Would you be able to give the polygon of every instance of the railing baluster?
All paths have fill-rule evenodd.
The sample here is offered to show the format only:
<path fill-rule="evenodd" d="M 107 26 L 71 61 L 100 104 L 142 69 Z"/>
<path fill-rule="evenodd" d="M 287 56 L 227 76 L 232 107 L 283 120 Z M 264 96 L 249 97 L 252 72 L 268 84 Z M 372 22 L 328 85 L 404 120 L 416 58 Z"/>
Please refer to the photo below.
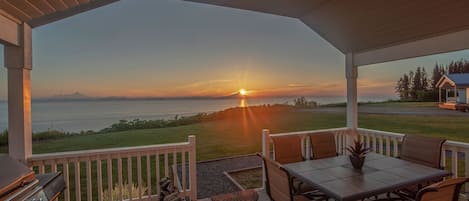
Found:
<path fill-rule="evenodd" d="M 40 162 L 42 163 L 38 166 L 39 172 L 39 174 L 44 174 L 45 172 L 45 167 L 44 162 Z"/>
<path fill-rule="evenodd" d="M 190 150 L 189 148 L 189 167 L 190 175 L 189 173 L 190 185 L 190 199 L 193 200 L 197 200 L 197 189 L 196 174 L 197 170 L 196 163 L 196 140 L 195 136 L 189 136 L 188 138 Z"/>
<path fill-rule="evenodd" d="M 117 161 L 118 182 L 118 188 L 119 194 L 118 199 L 121 201 L 123 201 L 124 200 L 123 195 L 123 178 L 122 161 L 122 157 L 119 153 Z"/>
<path fill-rule="evenodd" d="M 142 170 L 141 163 L 141 156 L 139 152 L 137 155 L 137 177 L 138 193 L 138 197 L 140 201 L 142 198 L 142 173 L 141 168 Z"/>
<path fill-rule="evenodd" d="M 172 167 L 176 167 L 173 169 L 177 170 L 177 153 L 175 151 L 172 153 L 173 157 L 173 162 L 171 166 Z M 177 172 L 173 172 L 174 176 L 173 174 L 173 184 L 176 185 L 177 185 L 177 178 L 176 176 Z"/>
<path fill-rule="evenodd" d="M 372 137 L 373 141 L 372 139 L 373 143 L 373 145 L 372 148 L 373 146 L 373 151 L 376 153 L 378 153 L 377 149 L 376 145 L 377 147 L 377 139 L 376 134 L 371 135 L 374 137 Z"/>
<path fill-rule="evenodd" d="M 382 135 L 379 135 L 379 141 L 378 139 L 379 143 L 379 152 L 380 154 L 384 154 L 384 150 L 383 147 L 384 141 Z"/>
<path fill-rule="evenodd" d="M 133 200 L 132 191 L 133 184 L 132 181 L 132 158 L 130 154 L 127 159 L 127 164 L 128 180 L 128 184 L 129 200 L 131 201 Z"/>
<path fill-rule="evenodd" d="M 89 157 L 86 162 L 86 171 L 87 187 L 87 199 L 88 201 L 92 201 L 92 182 L 91 177 L 91 160 Z"/>
<path fill-rule="evenodd" d="M 181 160 L 181 164 L 182 178 L 182 182 L 183 192 L 185 196 L 187 196 L 187 192 L 186 177 L 186 153 L 184 150 L 182 153 Z"/>
<path fill-rule="evenodd" d="M 108 191 L 108 197 L 109 195 L 108 201 L 112 201 L 113 199 L 112 194 L 113 196 L 112 190 L 113 192 L 112 173 L 112 160 L 111 156 L 108 156 L 107 163 L 107 175 Z"/>
<path fill-rule="evenodd" d="M 160 183 L 159 185 L 160 181 L 160 160 L 159 153 L 156 153 L 155 158 L 155 164 L 156 180 L 156 187 L 157 195 L 161 194 L 160 193 Z"/>
<path fill-rule="evenodd" d="M 146 168 L 147 172 L 146 170 L 147 178 L 147 192 L 148 200 L 151 200 L 152 194 L 151 176 L 151 162 L 149 153 L 146 153 Z"/>
<path fill-rule="evenodd" d="M 451 150 L 452 154 L 451 160 L 452 164 L 452 168 L 453 178 L 457 178 L 458 176 L 458 152 L 456 148 L 452 148 Z"/>
<path fill-rule="evenodd" d="M 393 155 L 394 157 L 398 157 L 398 147 L 399 145 L 397 140 L 396 137 L 393 137 Z"/>
<path fill-rule="evenodd" d="M 69 166 L 68 161 L 65 161 L 63 164 L 63 169 L 65 184 L 67 188 L 65 189 L 64 196 L 65 201 L 70 201 L 70 188 L 67 187 L 71 186 L 69 184 Z"/>
<path fill-rule="evenodd" d="M 339 155 L 340 153 L 340 149 L 338 137 L 338 133 L 335 133 L 334 136 L 336 144 L 336 151 Z"/>
<path fill-rule="evenodd" d="M 442 147 L 441 158 L 441 168 L 442 166 L 444 170 L 446 166 L 446 146 L 444 146 Z"/>
<path fill-rule="evenodd" d="M 77 201 L 81 201 L 81 197 L 80 182 L 80 162 L 78 158 L 76 158 L 74 163 L 75 175 L 75 196 Z"/>
<path fill-rule="evenodd" d="M 345 133 L 341 133 L 340 136 L 340 144 L 341 148 L 340 153 L 342 154 L 346 154 L 346 135 Z"/>
<path fill-rule="evenodd" d="M 464 152 L 465 158 L 465 170 L 464 175 L 466 178 L 469 177 L 469 150 L 467 149 L 466 148 Z M 467 183 L 465 186 L 465 193 L 468 193 L 469 191 L 469 186 Z"/>
<path fill-rule="evenodd" d="M 388 136 L 385 137 L 386 141 L 386 154 L 387 156 L 391 156 L 391 150 L 390 145 L 391 145 L 390 141 L 390 137 Z"/>
<path fill-rule="evenodd" d="M 102 175 L 102 162 L 100 158 L 98 156 L 96 163 L 97 161 L 97 178 L 98 194 L 98 200 L 101 201 L 102 201 L 103 197 L 102 193 L 103 193 Z"/>
<path fill-rule="evenodd" d="M 168 168 L 169 170 L 168 161 L 168 154 L 169 153 L 165 152 L 164 157 L 164 163 L 165 177 L 169 177 L 169 172 Z"/>
<path fill-rule="evenodd" d="M 307 137 L 305 139 L 305 150 L 304 148 L 305 156 L 306 160 L 310 160 L 311 158 L 311 144 L 310 139 L 311 138 Z"/>
<path fill-rule="evenodd" d="M 51 160 L 51 172 L 55 172 L 53 173 L 57 172 L 57 164 L 55 160 Z"/>
<path fill-rule="evenodd" d="M 371 148 L 370 145 L 370 137 L 369 133 L 366 133 L 366 146 L 367 148 Z"/>

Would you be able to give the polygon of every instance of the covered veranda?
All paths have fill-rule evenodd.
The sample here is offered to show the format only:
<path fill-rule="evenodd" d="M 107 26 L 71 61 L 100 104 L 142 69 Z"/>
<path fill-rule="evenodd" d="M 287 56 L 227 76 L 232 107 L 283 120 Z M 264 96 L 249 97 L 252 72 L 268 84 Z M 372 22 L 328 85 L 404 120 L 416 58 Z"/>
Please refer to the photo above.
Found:
<path fill-rule="evenodd" d="M 392 156 L 399 156 L 399 151 L 396 146 L 402 139 L 402 134 L 358 128 L 357 80 L 359 67 L 367 65 L 469 49 L 469 2 L 465 1 L 424 0 L 408 1 L 403 0 L 393 1 L 379 1 L 367 0 L 358 2 L 352 1 L 306 0 L 280 0 L 276 1 L 264 0 L 193 0 L 197 2 L 273 14 L 297 19 L 303 22 L 319 35 L 344 54 L 345 64 L 344 70 L 347 83 L 347 127 L 333 130 L 337 135 L 342 147 L 350 144 L 357 138 L 367 141 L 367 146 L 371 147 L 375 152 Z M 162 156 L 165 166 L 177 163 L 178 158 L 190 164 L 188 175 L 182 174 L 184 193 L 194 199 L 196 198 L 195 169 L 195 138 L 189 138 L 189 142 L 162 146 L 156 146 L 103 150 L 37 155 L 32 155 L 31 102 L 31 90 L 30 73 L 32 69 L 32 29 L 117 1 L 115 0 L 42 0 L 32 1 L 0 0 L 0 42 L 5 46 L 5 66 L 8 71 L 8 105 L 9 155 L 18 160 L 38 168 L 39 172 L 63 170 L 66 176 L 74 177 L 75 193 L 65 191 L 65 200 L 82 200 L 81 195 L 85 194 L 90 201 L 97 192 L 100 201 L 103 193 L 101 163 L 113 164 L 116 160 L 119 188 L 123 188 L 122 176 L 123 172 L 122 161 L 136 159 L 138 173 L 142 171 L 141 159 L 155 157 L 158 161 Z M 452 153 L 450 158 L 443 157 L 442 162 L 450 161 L 453 176 L 463 176 L 469 172 L 469 144 L 447 140 L 443 149 Z M 80 166 L 85 163 L 86 178 L 91 178 L 92 167 L 98 166 L 98 186 L 93 186 L 91 180 L 80 181 Z M 68 174 L 69 165 L 75 168 L 75 174 Z M 303 135 L 316 131 L 306 131 L 292 134 Z M 106 174 L 112 174 L 113 169 L 109 164 Z M 464 163 L 464 170 L 458 170 L 458 163 Z M 112 183 L 114 177 L 107 177 L 107 182 Z M 86 192 L 82 193 L 80 186 L 84 186 Z M 127 162 L 128 168 L 132 169 L 132 163 Z M 110 194 L 112 190 L 111 185 L 107 185 Z M 187 185 L 186 176 L 191 178 Z M 165 169 L 164 174 L 168 174 L 169 170 Z M 264 136 L 270 135 L 264 130 Z M 173 155 L 170 160 L 167 155 Z M 464 156 L 463 161 L 458 158 Z"/>

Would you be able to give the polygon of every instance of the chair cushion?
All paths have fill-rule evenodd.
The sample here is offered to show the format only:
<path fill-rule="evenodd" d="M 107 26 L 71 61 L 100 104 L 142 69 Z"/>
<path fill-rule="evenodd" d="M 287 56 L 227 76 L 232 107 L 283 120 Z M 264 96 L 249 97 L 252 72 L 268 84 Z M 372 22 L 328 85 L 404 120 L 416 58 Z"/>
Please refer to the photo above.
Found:
<path fill-rule="evenodd" d="M 280 137 L 274 137 L 272 138 L 274 146 L 275 161 L 276 161 L 281 164 L 293 163 L 305 160 L 302 154 L 301 141 L 301 137 L 299 136 L 282 136 Z"/>
<path fill-rule="evenodd" d="M 447 140 L 440 138 L 431 137 L 416 135 L 406 135 L 402 143 L 402 148 L 400 156 L 401 159 L 416 163 L 427 166 L 435 168 L 441 168 L 440 162 L 441 158 L 441 152 L 443 143 Z"/>

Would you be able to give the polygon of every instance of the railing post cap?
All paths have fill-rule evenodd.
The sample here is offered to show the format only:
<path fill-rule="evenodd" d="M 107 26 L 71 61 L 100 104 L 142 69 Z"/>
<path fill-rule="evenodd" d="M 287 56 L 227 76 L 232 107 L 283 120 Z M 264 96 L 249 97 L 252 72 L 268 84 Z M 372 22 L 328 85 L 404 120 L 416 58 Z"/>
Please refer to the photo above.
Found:
<path fill-rule="evenodd" d="M 269 129 L 262 129 L 262 133 L 269 133 L 270 132 Z"/>

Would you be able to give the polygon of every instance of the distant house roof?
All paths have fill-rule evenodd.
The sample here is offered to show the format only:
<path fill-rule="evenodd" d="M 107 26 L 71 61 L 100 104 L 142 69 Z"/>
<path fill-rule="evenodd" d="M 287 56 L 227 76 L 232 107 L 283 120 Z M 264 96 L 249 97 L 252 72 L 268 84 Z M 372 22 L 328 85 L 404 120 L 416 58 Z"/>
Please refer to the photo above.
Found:
<path fill-rule="evenodd" d="M 451 74 L 445 75 L 438 81 L 437 86 L 441 88 L 442 87 L 446 84 L 449 84 L 454 87 L 455 86 L 469 86 L 469 73 L 461 73 L 459 74 Z"/>

